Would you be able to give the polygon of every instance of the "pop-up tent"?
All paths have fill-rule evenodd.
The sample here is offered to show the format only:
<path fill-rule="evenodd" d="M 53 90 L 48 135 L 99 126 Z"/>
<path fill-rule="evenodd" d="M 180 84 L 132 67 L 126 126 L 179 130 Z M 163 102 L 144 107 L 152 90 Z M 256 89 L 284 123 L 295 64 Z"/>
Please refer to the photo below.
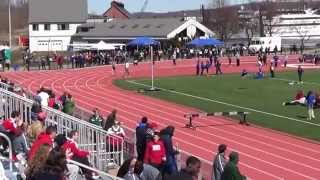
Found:
<path fill-rule="evenodd" d="M 223 42 L 213 38 L 207 38 L 201 39 L 203 38 L 198 38 L 196 39 L 195 39 L 187 44 L 189 46 L 203 47 L 206 46 L 220 46 L 224 44 Z"/>
<path fill-rule="evenodd" d="M 100 42 L 94 45 L 93 46 L 94 49 L 101 50 L 115 50 L 116 49 L 115 46 L 114 46 L 110 44 L 105 43 L 104 41 L 100 41 Z"/>

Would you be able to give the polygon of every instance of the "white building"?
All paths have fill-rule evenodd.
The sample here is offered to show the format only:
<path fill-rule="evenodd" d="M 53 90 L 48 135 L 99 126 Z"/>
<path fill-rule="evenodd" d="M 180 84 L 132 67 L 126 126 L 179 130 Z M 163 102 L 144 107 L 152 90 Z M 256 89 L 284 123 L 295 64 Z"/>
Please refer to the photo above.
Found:
<path fill-rule="evenodd" d="M 66 51 L 71 40 L 71 36 L 75 34 L 78 26 L 86 22 L 88 15 L 87 4 L 87 0 L 29 0 L 29 47 L 31 52 L 38 51 Z"/>
<path fill-rule="evenodd" d="M 308 46 L 313 46 L 318 43 L 319 43 L 320 37 L 320 16 L 319 14 L 315 14 L 315 11 L 307 10 L 306 9 L 305 13 L 297 14 L 285 14 L 274 17 L 272 24 L 272 36 L 279 36 L 284 40 L 282 41 L 286 41 L 285 44 L 295 44 L 299 45 L 303 40 L 307 45 Z"/>

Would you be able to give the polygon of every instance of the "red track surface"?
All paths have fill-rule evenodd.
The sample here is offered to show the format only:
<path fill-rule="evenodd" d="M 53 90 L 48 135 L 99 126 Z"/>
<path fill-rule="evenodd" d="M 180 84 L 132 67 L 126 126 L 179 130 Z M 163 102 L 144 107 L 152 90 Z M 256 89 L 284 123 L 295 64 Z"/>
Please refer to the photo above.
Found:
<path fill-rule="evenodd" d="M 19 83 L 29 90 L 34 92 L 41 86 L 52 88 L 58 95 L 65 91 L 70 91 L 76 100 L 77 105 L 88 110 L 98 107 L 104 115 L 108 114 L 112 109 L 118 109 L 118 119 L 130 128 L 135 128 L 138 120 L 143 116 L 147 116 L 151 121 L 155 121 L 162 127 L 169 125 L 173 125 L 176 127 L 175 140 L 179 145 L 182 150 L 189 152 L 211 162 L 217 147 L 220 143 L 224 143 L 228 145 L 228 151 L 234 150 L 240 152 L 240 168 L 242 172 L 250 178 L 256 180 L 270 180 L 275 179 L 298 180 L 320 179 L 320 145 L 315 143 L 291 136 L 262 128 L 241 126 L 236 123 L 224 118 L 216 117 L 206 118 L 206 121 L 196 122 L 197 125 L 203 126 L 195 131 L 183 128 L 186 122 L 183 115 L 187 113 L 200 111 L 195 109 L 140 95 L 140 94 L 119 89 L 112 84 L 111 67 L 104 66 L 79 70 L 48 71 L 26 72 L 10 72 L 3 75 Z M 187 60 L 189 61 L 180 61 L 177 66 L 173 66 L 170 61 L 166 62 L 157 63 L 155 69 L 156 76 L 170 76 L 177 75 L 194 74 L 195 70 L 195 61 Z M 242 61 L 241 67 L 229 66 L 223 65 L 222 70 L 226 73 L 235 72 L 239 72 L 244 68 L 253 72 L 257 71 L 255 64 L 255 58 L 248 58 Z M 150 73 L 150 64 L 141 64 L 136 67 L 131 66 L 132 77 L 147 77 Z M 123 66 L 117 66 L 119 78 L 122 74 Z"/>

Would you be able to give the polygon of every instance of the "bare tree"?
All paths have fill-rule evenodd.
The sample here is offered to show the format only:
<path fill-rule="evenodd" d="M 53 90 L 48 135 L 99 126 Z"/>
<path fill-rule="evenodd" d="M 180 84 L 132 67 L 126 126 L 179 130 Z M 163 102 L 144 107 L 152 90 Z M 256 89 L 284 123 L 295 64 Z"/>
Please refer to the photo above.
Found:
<path fill-rule="evenodd" d="M 210 0 L 209 5 L 208 3 L 210 9 L 211 8 L 221 8 L 226 6 L 230 4 L 229 1 L 230 0 Z"/>
<path fill-rule="evenodd" d="M 303 53 L 305 46 L 305 42 L 309 40 L 311 38 L 311 34 L 310 36 L 309 31 L 302 26 L 293 26 L 292 28 L 294 29 L 298 36 L 300 40 L 300 47 L 301 53 Z"/>
<path fill-rule="evenodd" d="M 219 38 L 224 41 L 228 41 L 231 37 L 233 35 L 239 31 L 239 20 L 237 12 L 237 8 L 228 6 L 226 7 L 211 10 L 207 10 L 204 12 L 205 16 L 204 24 L 211 29 L 216 32 Z"/>

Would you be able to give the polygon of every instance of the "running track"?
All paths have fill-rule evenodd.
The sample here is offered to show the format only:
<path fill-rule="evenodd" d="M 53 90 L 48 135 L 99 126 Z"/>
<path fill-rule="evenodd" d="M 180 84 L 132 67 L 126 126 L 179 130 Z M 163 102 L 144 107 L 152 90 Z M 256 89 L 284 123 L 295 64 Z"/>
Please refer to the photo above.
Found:
<path fill-rule="evenodd" d="M 251 126 L 247 127 L 238 125 L 237 123 L 224 118 L 216 117 L 205 118 L 206 121 L 196 122 L 200 127 L 196 131 L 182 128 L 187 123 L 183 116 L 185 113 L 198 112 L 199 110 L 140 95 L 140 94 L 119 89 L 112 84 L 111 68 L 107 66 L 76 70 L 50 71 L 18 72 L 1 74 L 20 84 L 30 91 L 35 92 L 41 86 L 52 88 L 57 95 L 61 95 L 63 91 L 70 91 L 76 101 L 77 105 L 90 111 L 97 106 L 105 117 L 113 109 L 118 109 L 118 119 L 123 122 L 129 128 L 135 128 L 137 123 L 142 116 L 147 116 L 150 120 L 158 123 L 161 128 L 170 125 L 176 126 L 175 140 L 181 149 L 211 162 L 213 157 L 219 144 L 224 143 L 228 145 L 228 150 L 227 154 L 232 150 L 237 150 L 240 154 L 240 170 L 251 179 L 258 180 L 271 180 L 275 179 L 298 180 L 313 180 L 320 179 L 320 144 L 262 128 Z M 177 66 L 173 67 L 171 62 L 165 62 L 157 63 L 155 69 L 156 76 L 167 76 L 191 74 L 195 73 L 195 61 L 187 60 L 189 61 L 178 62 Z M 225 73 L 236 72 L 240 72 L 244 67 L 249 71 L 256 72 L 255 58 L 247 57 L 242 63 L 240 68 L 233 66 L 222 65 L 222 69 Z M 137 67 L 131 66 L 132 77 L 148 77 L 151 71 L 150 64 L 141 64 Z M 117 78 L 121 77 L 123 68 L 122 66 L 117 66 Z M 206 174 L 208 178 L 208 172 Z"/>

